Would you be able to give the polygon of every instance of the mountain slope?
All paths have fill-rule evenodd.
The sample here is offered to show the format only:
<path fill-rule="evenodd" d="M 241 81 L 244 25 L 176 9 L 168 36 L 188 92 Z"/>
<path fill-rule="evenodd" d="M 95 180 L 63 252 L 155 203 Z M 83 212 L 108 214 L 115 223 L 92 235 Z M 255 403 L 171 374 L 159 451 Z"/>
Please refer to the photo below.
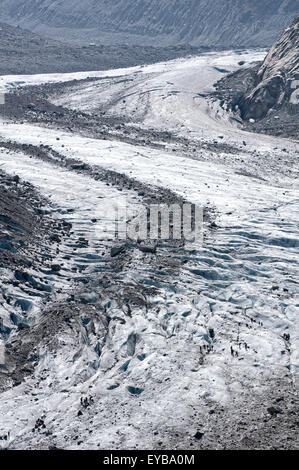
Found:
<path fill-rule="evenodd" d="M 262 2 L 254 0 L 187 0 L 183 2 L 176 0 L 137 0 L 133 2 L 129 0 L 67 0 L 63 2 L 59 0 L 2 0 L 0 20 L 26 27 L 33 31 L 60 38 L 86 41 L 97 40 L 103 43 L 122 43 L 155 44 L 192 43 L 196 45 L 245 46 L 266 46 L 272 44 L 277 38 L 279 34 L 299 10 L 299 0 L 266 0 Z"/>

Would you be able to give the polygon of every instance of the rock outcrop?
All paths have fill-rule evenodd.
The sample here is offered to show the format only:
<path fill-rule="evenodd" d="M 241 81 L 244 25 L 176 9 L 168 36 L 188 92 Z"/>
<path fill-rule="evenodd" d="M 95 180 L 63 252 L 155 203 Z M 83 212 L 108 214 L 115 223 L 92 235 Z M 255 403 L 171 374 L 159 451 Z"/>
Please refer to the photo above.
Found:
<path fill-rule="evenodd" d="M 257 72 L 255 87 L 248 91 L 241 103 L 241 110 L 243 119 L 263 119 L 271 109 L 278 109 L 284 106 L 289 107 L 290 111 L 297 106 L 299 102 L 297 88 L 299 88 L 299 14 L 290 26 L 284 32 L 279 40 L 272 47 L 262 65 Z"/>

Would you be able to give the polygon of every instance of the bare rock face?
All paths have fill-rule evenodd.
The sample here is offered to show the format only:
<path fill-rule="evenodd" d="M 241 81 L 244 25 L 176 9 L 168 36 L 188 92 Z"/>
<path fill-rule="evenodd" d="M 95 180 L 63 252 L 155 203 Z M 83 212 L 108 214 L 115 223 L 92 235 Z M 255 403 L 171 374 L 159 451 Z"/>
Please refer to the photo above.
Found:
<path fill-rule="evenodd" d="M 299 77 L 299 14 L 290 26 L 284 32 L 279 40 L 274 44 L 257 73 L 255 87 L 246 94 L 240 105 L 243 119 L 263 119 L 272 108 L 278 109 L 284 106 L 292 108 L 298 106 L 296 95 L 297 82 Z"/>

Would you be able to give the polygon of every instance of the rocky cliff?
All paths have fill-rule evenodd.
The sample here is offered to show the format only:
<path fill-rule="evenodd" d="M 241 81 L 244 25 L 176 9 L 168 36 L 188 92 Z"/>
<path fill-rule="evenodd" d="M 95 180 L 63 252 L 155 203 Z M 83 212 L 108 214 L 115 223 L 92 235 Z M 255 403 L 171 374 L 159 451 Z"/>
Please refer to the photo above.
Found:
<path fill-rule="evenodd" d="M 241 105 L 242 117 L 246 119 L 259 119 L 264 118 L 271 109 L 278 109 L 283 107 L 287 107 L 291 110 L 298 105 L 297 88 L 299 88 L 299 14 L 293 22 L 284 32 L 279 40 L 272 47 L 262 65 L 257 72 L 256 81 L 256 85 L 253 89 L 248 91 Z"/>
<path fill-rule="evenodd" d="M 225 77 L 216 84 L 216 97 L 233 111 L 240 115 L 247 130 L 298 139 L 299 93 L 299 14 L 293 21 L 290 26 L 286 28 L 282 35 L 270 50 L 264 61 L 249 68 L 243 63 L 238 71 Z"/>

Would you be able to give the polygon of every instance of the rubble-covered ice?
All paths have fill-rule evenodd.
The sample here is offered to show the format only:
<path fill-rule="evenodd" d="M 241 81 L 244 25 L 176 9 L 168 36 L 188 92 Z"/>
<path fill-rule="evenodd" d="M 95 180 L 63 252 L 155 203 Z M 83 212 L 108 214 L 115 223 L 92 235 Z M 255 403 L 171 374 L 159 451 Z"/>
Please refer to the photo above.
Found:
<path fill-rule="evenodd" d="M 111 206 L 112 201 L 124 195 L 131 206 L 142 200 L 142 194 L 113 187 L 92 178 L 83 171 L 79 174 L 27 155 L 25 151 L 0 150 L 0 169 L 30 182 L 52 201 L 52 211 L 73 224 L 72 237 L 63 243 L 58 257 L 68 255 L 58 282 L 59 292 L 51 304 L 31 312 L 36 322 L 27 335 L 34 345 L 35 369 L 20 385 L 5 390 L 0 396 L 0 436 L 10 431 L 10 439 L 0 445 L 12 449 L 57 447 L 71 449 L 144 448 L 203 448 L 272 447 L 278 438 L 271 426 L 268 408 L 276 399 L 282 402 L 280 445 L 288 446 L 288 415 L 297 399 L 298 357 L 298 187 L 294 176 L 298 145 L 293 141 L 242 132 L 230 118 L 217 112 L 205 95 L 221 75 L 237 68 L 239 60 L 255 61 L 263 57 L 263 52 L 208 54 L 202 57 L 126 70 L 93 74 L 105 80 L 76 84 L 71 94 L 55 97 L 57 103 L 94 113 L 108 100 L 110 115 L 126 115 L 136 126 L 168 130 L 202 143 L 211 141 L 220 135 L 237 151 L 227 155 L 228 162 L 211 150 L 202 148 L 202 159 L 173 153 L 166 146 L 164 151 L 121 141 L 103 140 L 27 123 L 1 122 L 1 140 L 38 146 L 47 145 L 61 156 L 126 175 L 149 186 L 168 189 L 186 200 L 217 211 L 216 226 L 207 232 L 203 244 L 188 248 L 161 243 L 156 253 L 144 253 L 133 245 L 113 266 L 109 253 L 112 241 L 98 241 L 91 220 Z M 91 72 L 79 75 L 18 78 L 26 84 L 90 77 Z M 93 239 L 92 247 L 73 248 L 81 237 Z M 4 77 L 5 83 L 16 83 L 16 77 Z M 193 438 L 199 430 L 204 436 L 200 442 Z M 77 280 L 86 277 L 85 289 Z M 74 265 L 80 272 L 71 272 Z"/>

